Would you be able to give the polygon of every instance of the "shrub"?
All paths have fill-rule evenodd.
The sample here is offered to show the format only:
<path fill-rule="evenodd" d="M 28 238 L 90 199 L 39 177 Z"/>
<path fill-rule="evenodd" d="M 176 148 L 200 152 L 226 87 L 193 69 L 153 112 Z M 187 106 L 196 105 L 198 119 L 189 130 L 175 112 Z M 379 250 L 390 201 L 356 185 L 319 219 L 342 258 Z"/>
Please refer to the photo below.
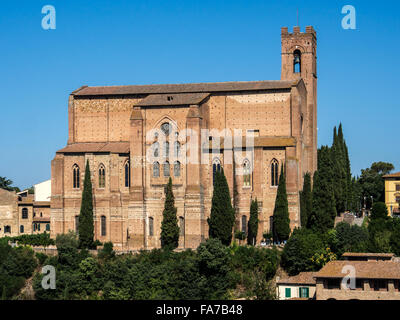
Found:
<path fill-rule="evenodd" d="M 287 271 L 290 276 L 297 274 L 304 271 L 316 271 L 316 267 L 313 263 L 311 259 L 317 251 L 324 249 L 326 245 L 322 239 L 322 236 L 308 229 L 301 228 L 303 229 L 295 229 L 285 246 L 283 250 L 281 263 L 283 268 Z"/>
<path fill-rule="evenodd" d="M 99 251 L 98 256 L 101 259 L 109 259 L 115 256 L 115 252 L 113 250 L 113 243 L 111 242 L 106 242 L 101 250 Z"/>
<path fill-rule="evenodd" d="M 43 265 L 46 260 L 47 260 L 48 256 L 45 254 L 40 252 L 36 252 L 35 255 L 39 262 L 39 265 Z"/>

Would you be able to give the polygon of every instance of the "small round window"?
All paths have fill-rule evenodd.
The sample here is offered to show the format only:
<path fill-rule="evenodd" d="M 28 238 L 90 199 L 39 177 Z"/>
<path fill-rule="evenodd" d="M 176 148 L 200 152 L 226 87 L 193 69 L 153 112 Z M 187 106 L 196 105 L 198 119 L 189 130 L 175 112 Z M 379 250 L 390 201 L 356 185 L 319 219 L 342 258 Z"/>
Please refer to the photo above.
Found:
<path fill-rule="evenodd" d="M 170 124 L 168 123 L 164 123 L 161 125 L 161 129 L 162 131 L 165 135 L 169 135 L 171 128 Z"/>

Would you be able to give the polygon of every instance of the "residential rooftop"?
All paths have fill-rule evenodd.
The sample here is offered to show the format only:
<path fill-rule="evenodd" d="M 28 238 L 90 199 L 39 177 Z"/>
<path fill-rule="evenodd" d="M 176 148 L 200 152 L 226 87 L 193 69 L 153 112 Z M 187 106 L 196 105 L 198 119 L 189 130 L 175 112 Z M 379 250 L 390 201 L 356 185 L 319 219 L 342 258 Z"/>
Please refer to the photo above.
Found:
<path fill-rule="evenodd" d="M 315 278 L 342 278 L 348 274 L 348 270 L 342 273 L 342 270 L 345 270 L 344 267 L 354 267 L 356 277 L 362 279 L 400 279 L 400 263 L 392 261 L 353 261 L 339 260 L 337 261 L 331 261 L 326 264 L 315 276 Z"/>

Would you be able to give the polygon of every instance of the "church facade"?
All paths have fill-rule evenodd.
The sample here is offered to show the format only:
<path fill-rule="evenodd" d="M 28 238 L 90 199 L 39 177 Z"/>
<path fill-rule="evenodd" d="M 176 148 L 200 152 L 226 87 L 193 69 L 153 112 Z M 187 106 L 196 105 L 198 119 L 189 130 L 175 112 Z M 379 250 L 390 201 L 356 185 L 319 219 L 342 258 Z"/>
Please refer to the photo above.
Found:
<path fill-rule="evenodd" d="M 160 237 L 165 186 L 171 176 L 180 231 L 179 248 L 196 248 L 208 235 L 207 219 L 210 215 L 214 172 L 223 168 L 236 212 L 236 229 L 246 231 L 251 199 L 257 199 L 259 206 L 259 220 L 258 243 L 264 232 L 270 231 L 279 175 L 282 165 L 285 167 L 291 229 L 300 225 L 299 192 L 302 187 L 304 173 L 315 171 L 317 167 L 317 112 L 316 33 L 312 27 L 306 27 L 305 32 L 301 32 L 298 26 L 290 33 L 286 27 L 281 29 L 282 49 L 282 67 L 281 80 L 267 81 L 178 84 L 94 87 L 81 87 L 70 94 L 68 105 L 69 135 L 67 145 L 57 152 L 51 164 L 51 236 L 77 230 L 86 161 L 89 162 L 93 189 L 95 238 L 103 242 L 112 241 L 117 249 L 148 249 L 161 247 Z"/>

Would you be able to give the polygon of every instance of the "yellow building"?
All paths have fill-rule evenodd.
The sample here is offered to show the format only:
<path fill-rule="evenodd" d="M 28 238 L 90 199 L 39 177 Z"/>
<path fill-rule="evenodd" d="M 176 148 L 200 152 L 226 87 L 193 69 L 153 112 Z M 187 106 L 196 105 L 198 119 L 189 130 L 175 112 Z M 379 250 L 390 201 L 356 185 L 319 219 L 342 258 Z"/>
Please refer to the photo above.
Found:
<path fill-rule="evenodd" d="M 383 176 L 383 177 L 385 181 L 385 202 L 388 209 L 389 214 L 391 215 L 396 214 L 400 214 L 400 210 L 399 206 L 400 200 L 400 172 L 396 172 L 398 173 L 388 174 Z"/>

